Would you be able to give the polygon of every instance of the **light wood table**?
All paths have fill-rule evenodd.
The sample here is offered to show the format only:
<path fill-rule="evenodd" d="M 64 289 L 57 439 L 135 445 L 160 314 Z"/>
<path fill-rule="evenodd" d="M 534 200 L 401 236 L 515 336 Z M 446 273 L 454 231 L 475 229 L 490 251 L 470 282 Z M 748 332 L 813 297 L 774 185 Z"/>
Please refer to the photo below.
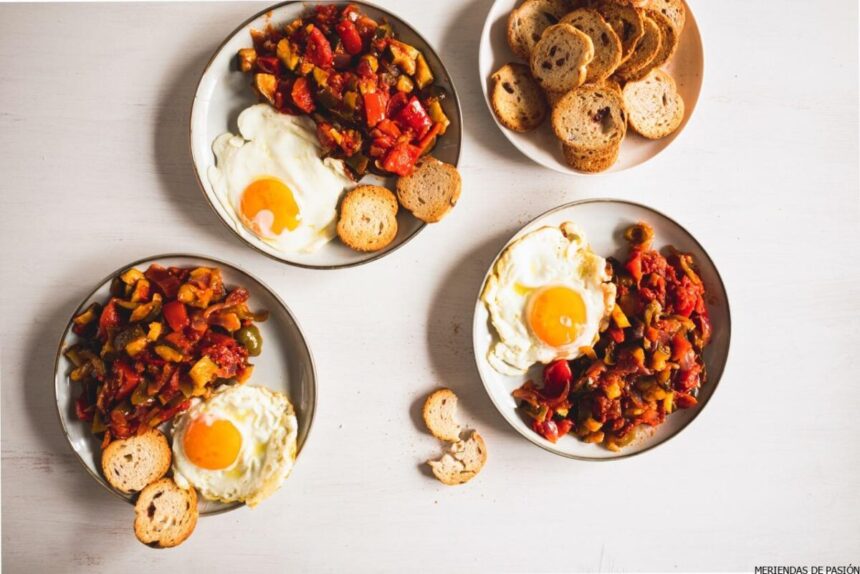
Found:
<path fill-rule="evenodd" d="M 411 22 L 439 49 L 459 89 L 465 123 L 462 199 L 452 215 L 401 250 L 373 264 L 332 273 L 288 268 L 251 251 L 224 229 L 198 191 L 188 154 L 188 114 L 197 78 L 212 51 L 237 24 L 265 5 L 258 3 L 0 5 L 0 295 L 2 299 L 2 563 L 4 572 L 490 572 L 586 570 L 752 570 L 755 565 L 860 564 L 860 430 L 860 317 L 857 2 L 693 0 L 706 51 L 705 87 L 695 115 L 679 140 L 655 160 L 630 172 L 591 178 L 566 177 L 532 165 L 502 137 L 485 107 L 477 74 L 477 45 L 490 0 L 379 1 Z M 271 284 L 296 312 L 315 355 L 319 379 L 319 410 L 310 441 L 286 487 L 260 507 L 202 519 L 191 539 L 176 550 L 154 551 L 135 541 L 131 508 L 104 490 L 83 471 L 59 429 L 51 373 L 57 340 L 73 309 L 99 278 L 125 263 L 147 255 L 178 251 L 215 255 L 239 264 Z M 472 311 L 481 278 L 495 253 L 519 226 L 557 204 L 588 197 L 617 197 L 646 203 L 675 217 L 705 245 L 723 273 L 733 308 L 733 346 L 725 378 L 706 411 L 677 439 L 645 455 L 614 463 L 575 462 L 548 454 L 517 435 L 493 408 L 476 373 L 470 340 Z M 424 393 L 441 384 L 460 394 L 463 417 L 485 434 L 491 458 L 483 473 L 466 487 L 446 488 L 420 471 L 422 461 L 438 452 L 438 443 L 418 426 L 418 408 Z"/>

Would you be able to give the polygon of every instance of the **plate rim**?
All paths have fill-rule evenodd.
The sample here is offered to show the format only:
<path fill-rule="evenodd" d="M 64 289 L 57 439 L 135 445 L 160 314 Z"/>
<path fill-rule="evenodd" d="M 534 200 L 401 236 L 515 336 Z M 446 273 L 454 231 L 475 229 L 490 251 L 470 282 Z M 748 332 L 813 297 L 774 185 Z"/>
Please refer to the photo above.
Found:
<path fill-rule="evenodd" d="M 490 6 L 484 21 L 479 40 L 478 74 L 482 92 L 487 109 L 497 127 L 503 134 L 510 144 L 522 155 L 538 166 L 558 173 L 575 177 L 596 177 L 629 171 L 648 163 L 669 148 L 682 134 L 693 117 L 701 99 L 705 83 L 705 71 L 704 44 L 698 21 L 694 16 L 688 0 L 683 0 L 687 13 L 687 18 L 694 22 L 701 51 L 701 62 L 699 78 L 699 88 L 693 109 L 684 114 L 689 114 L 682 123 L 680 129 L 662 149 L 650 157 L 634 165 L 611 171 L 611 167 L 601 172 L 584 172 L 571 167 L 564 169 L 557 165 L 546 165 L 540 162 L 524 151 L 514 136 L 514 132 L 504 127 L 494 113 L 489 96 L 487 85 L 488 78 L 484 78 L 482 74 L 480 53 L 486 36 L 488 45 L 492 46 L 490 39 L 490 16 L 497 4 L 506 0 L 494 0 Z M 516 0 L 518 4 L 522 0 Z"/>
<path fill-rule="evenodd" d="M 149 262 L 172 258 L 180 258 L 202 260 L 229 268 L 254 280 L 269 293 L 282 308 L 293 322 L 308 354 L 312 378 L 311 379 L 313 395 L 308 421 L 307 431 L 301 444 L 297 443 L 296 462 L 310 439 L 317 410 L 318 396 L 317 371 L 314 357 L 300 324 L 290 308 L 270 286 L 241 267 L 214 257 L 192 253 L 164 253 L 138 259 L 116 269 L 99 281 L 94 288 L 90 290 L 75 309 L 62 331 L 58 342 L 53 371 L 54 401 L 56 408 L 56 414 L 68 446 L 76 456 L 77 460 L 97 483 L 118 498 L 134 506 L 134 492 L 127 497 L 108 484 L 106 480 L 91 469 L 78 450 L 74 448 L 62 411 L 56 383 L 58 379 L 60 358 L 74 319 L 84 308 L 87 303 L 100 289 L 124 270 Z M 236 502 L 219 509 L 200 513 L 200 516 L 212 516 L 236 510 L 245 506 L 243 502 Z M 68 380 L 68 374 L 63 377 Z"/>
<path fill-rule="evenodd" d="M 461 103 L 454 81 L 444 62 L 432 44 L 409 22 L 388 10 L 373 3 L 363 0 L 352 0 L 348 2 L 328 2 L 324 0 L 285 0 L 262 9 L 245 20 L 224 38 L 213 52 L 200 74 L 190 108 L 188 117 L 189 129 L 188 144 L 191 157 L 192 168 L 198 188 L 206 200 L 207 204 L 219 221 L 247 246 L 269 258 L 280 263 L 299 268 L 321 270 L 334 270 L 356 267 L 376 261 L 398 250 L 407 244 L 429 225 L 415 217 L 419 224 L 414 231 L 401 242 L 389 249 L 381 251 L 365 259 L 353 262 L 327 265 L 320 265 L 287 260 L 265 251 L 235 231 L 216 209 L 204 186 L 197 166 L 198 160 L 194 152 L 194 129 L 193 120 L 195 108 L 198 102 L 200 89 L 204 78 L 227 43 L 255 20 L 278 9 L 295 4 L 301 4 L 307 7 L 314 4 L 334 4 L 338 5 L 355 4 L 372 8 L 379 11 L 403 24 L 424 43 L 440 64 L 442 73 L 450 86 L 460 128 L 456 156 L 453 165 L 458 168 L 462 154 L 463 134 L 463 119 Z"/>
<path fill-rule="evenodd" d="M 475 309 L 482 305 L 481 296 L 487 280 L 498 259 L 509 245 L 526 229 L 542 219 L 562 210 L 580 205 L 601 203 L 612 204 L 621 204 L 643 209 L 666 219 L 685 233 L 702 252 L 714 271 L 721 290 L 724 294 L 727 318 L 726 354 L 721 371 L 715 381 L 709 381 L 712 385 L 712 389 L 706 400 L 698 406 L 692 417 L 664 439 L 639 451 L 614 455 L 606 457 L 594 457 L 562 452 L 537 441 L 534 433 L 526 433 L 512 423 L 505 410 L 500 406 L 483 375 L 480 366 L 481 357 L 476 343 L 478 332 L 476 328 L 478 319 L 477 312 L 473 312 L 472 329 L 472 343 L 476 369 L 486 392 L 495 408 L 512 429 L 531 443 L 552 454 L 572 460 L 591 462 L 607 462 L 627 459 L 649 452 L 658 447 L 667 443 L 678 435 L 699 417 L 716 392 L 725 372 L 731 353 L 732 322 L 729 295 L 719 269 L 706 249 L 689 230 L 672 217 L 655 208 L 634 201 L 605 197 L 599 197 L 572 201 L 549 209 L 533 218 L 523 225 L 509 237 L 493 258 L 480 284 L 475 303 Z"/>

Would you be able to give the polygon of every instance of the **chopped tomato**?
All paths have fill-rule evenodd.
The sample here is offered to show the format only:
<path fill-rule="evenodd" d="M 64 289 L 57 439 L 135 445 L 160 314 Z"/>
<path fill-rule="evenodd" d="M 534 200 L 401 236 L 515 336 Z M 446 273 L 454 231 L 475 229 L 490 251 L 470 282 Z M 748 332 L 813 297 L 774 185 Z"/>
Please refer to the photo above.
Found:
<path fill-rule="evenodd" d="M 273 56 L 258 56 L 256 59 L 256 63 L 257 67 L 261 72 L 271 74 L 277 74 L 279 67 L 279 61 L 277 57 Z"/>
<path fill-rule="evenodd" d="M 308 80 L 304 77 L 298 77 L 293 84 L 291 92 L 291 96 L 292 100 L 298 109 L 306 113 L 310 113 L 314 111 L 315 107 L 312 94 L 310 89 Z"/>
<path fill-rule="evenodd" d="M 429 131 L 432 127 L 433 123 L 424 107 L 414 95 L 397 115 L 396 119 L 402 126 L 410 128 L 416 133 L 418 138 L 423 138 Z"/>
<path fill-rule="evenodd" d="M 180 284 L 180 279 L 173 274 L 167 269 L 156 264 L 152 264 L 144 274 L 147 279 L 156 286 L 159 291 L 167 298 L 175 298 L 177 294 Z"/>
<path fill-rule="evenodd" d="M 534 420 L 532 424 L 533 430 L 548 440 L 553 443 L 557 442 L 559 435 L 559 428 L 555 421 L 551 420 L 543 421 Z"/>
<path fill-rule="evenodd" d="M 186 308 L 184 304 L 178 300 L 174 300 L 163 305 L 162 310 L 165 319 L 173 331 L 179 331 L 190 324 Z"/>
<path fill-rule="evenodd" d="M 99 319 L 98 337 L 103 341 L 106 341 L 109 335 L 109 332 L 120 324 L 120 317 L 117 308 L 115 298 L 111 298 L 107 305 L 103 309 Z"/>
<path fill-rule="evenodd" d="M 329 42 L 319 28 L 312 26 L 307 36 L 306 54 L 310 62 L 321 68 L 327 68 L 332 66 L 333 60 L 333 53 Z"/>
<path fill-rule="evenodd" d="M 546 398 L 557 398 L 563 395 L 565 387 L 569 388 L 572 377 L 572 372 L 567 360 L 561 359 L 552 362 L 545 367 L 543 375 L 544 381 L 544 387 L 542 393 Z"/>
<path fill-rule="evenodd" d="M 631 255 L 625 266 L 627 270 L 636 282 L 637 284 L 641 281 L 642 275 L 642 269 L 641 265 L 642 261 L 640 251 L 636 250 Z"/>
<path fill-rule="evenodd" d="M 386 97 L 384 93 L 380 91 L 376 91 L 371 93 L 365 93 L 363 97 L 367 127 L 374 127 L 385 119 Z"/>
<path fill-rule="evenodd" d="M 349 54 L 354 55 L 360 53 L 363 48 L 362 39 L 355 24 L 348 19 L 343 19 L 336 25 L 336 30 L 342 42 L 344 47 Z"/>
<path fill-rule="evenodd" d="M 573 426 L 573 422 L 568 419 L 563 419 L 563 420 L 556 422 L 558 436 L 563 436 L 569 433 Z"/>
<path fill-rule="evenodd" d="M 383 134 L 389 136 L 396 139 L 402 134 L 396 123 L 391 120 L 386 118 L 379 122 L 379 124 L 375 127 Z"/>
<path fill-rule="evenodd" d="M 141 377 L 125 360 L 116 360 L 113 364 L 113 369 L 116 380 L 117 390 L 114 399 L 120 401 L 129 396 L 135 388 L 140 383 Z"/>
<path fill-rule="evenodd" d="M 398 92 L 392 96 L 387 105 L 386 116 L 392 118 L 397 117 L 402 110 L 408 103 L 408 97 L 403 92 Z"/>
<path fill-rule="evenodd" d="M 381 165 L 385 170 L 398 175 L 403 176 L 411 174 L 420 152 L 417 148 L 407 143 L 398 143 L 387 154 Z"/>

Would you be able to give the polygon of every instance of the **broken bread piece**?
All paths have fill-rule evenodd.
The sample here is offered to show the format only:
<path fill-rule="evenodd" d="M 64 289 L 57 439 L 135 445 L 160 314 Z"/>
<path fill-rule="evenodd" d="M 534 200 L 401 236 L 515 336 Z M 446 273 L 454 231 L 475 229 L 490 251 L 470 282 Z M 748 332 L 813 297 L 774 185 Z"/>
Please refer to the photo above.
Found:
<path fill-rule="evenodd" d="M 460 441 L 460 426 L 455 419 L 458 398 L 454 392 L 447 388 L 441 388 L 430 394 L 425 401 L 422 413 L 425 424 L 433 436 L 443 441 L 456 442 Z"/>
<path fill-rule="evenodd" d="M 476 476 L 483 468 L 487 460 L 487 450 L 483 438 L 475 431 L 471 431 L 467 439 L 452 444 L 443 456 L 435 460 L 428 460 L 427 462 L 436 478 L 446 485 L 457 485 L 466 483 Z"/>

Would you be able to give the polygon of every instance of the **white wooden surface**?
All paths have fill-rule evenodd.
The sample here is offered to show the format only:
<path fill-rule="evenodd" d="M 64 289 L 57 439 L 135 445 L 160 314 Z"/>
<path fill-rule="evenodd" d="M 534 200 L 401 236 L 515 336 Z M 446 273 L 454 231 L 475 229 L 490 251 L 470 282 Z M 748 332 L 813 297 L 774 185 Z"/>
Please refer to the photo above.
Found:
<path fill-rule="evenodd" d="M 453 214 L 400 251 L 372 265 L 335 272 L 314 272 L 286 267 L 248 250 L 221 226 L 196 187 L 187 150 L 187 116 L 198 73 L 222 38 L 263 4 L 201 4 L 1 5 L 0 12 L 0 237 L 2 241 L 2 564 L 5 572 L 302 571 L 360 572 L 752 569 L 754 565 L 860 563 L 860 455 L 857 416 L 860 405 L 860 303 L 858 153 L 857 2 L 693 0 L 706 49 L 705 89 L 696 116 L 676 143 L 650 164 L 623 174 L 585 179 L 553 174 L 520 157 L 498 132 L 480 96 L 476 47 L 489 0 L 431 2 L 378 0 L 414 24 L 439 48 L 459 88 L 465 122 L 462 199 Z M 275 287 L 298 315 L 315 354 L 320 384 L 318 420 L 293 476 L 279 493 L 259 508 L 201 520 L 192 538 L 177 550 L 155 551 L 138 544 L 132 533 L 132 510 L 97 485 L 78 464 L 58 428 L 50 381 L 56 341 L 71 311 L 99 277 L 135 258 L 172 250 L 211 254 L 237 262 Z M 484 269 L 507 237 L 530 218 L 567 200 L 609 195 L 639 201 L 671 214 L 695 233 L 718 263 L 730 293 L 735 324 L 728 373 L 705 413 L 679 437 L 649 454 L 616 463 L 581 463 L 547 454 L 512 432 L 494 410 L 476 376 L 470 344 L 471 311 Z M 417 424 L 420 397 L 441 383 L 459 392 L 464 417 L 486 435 L 491 459 L 481 476 L 464 487 L 446 488 L 423 474 L 418 466 L 439 447 Z"/>

